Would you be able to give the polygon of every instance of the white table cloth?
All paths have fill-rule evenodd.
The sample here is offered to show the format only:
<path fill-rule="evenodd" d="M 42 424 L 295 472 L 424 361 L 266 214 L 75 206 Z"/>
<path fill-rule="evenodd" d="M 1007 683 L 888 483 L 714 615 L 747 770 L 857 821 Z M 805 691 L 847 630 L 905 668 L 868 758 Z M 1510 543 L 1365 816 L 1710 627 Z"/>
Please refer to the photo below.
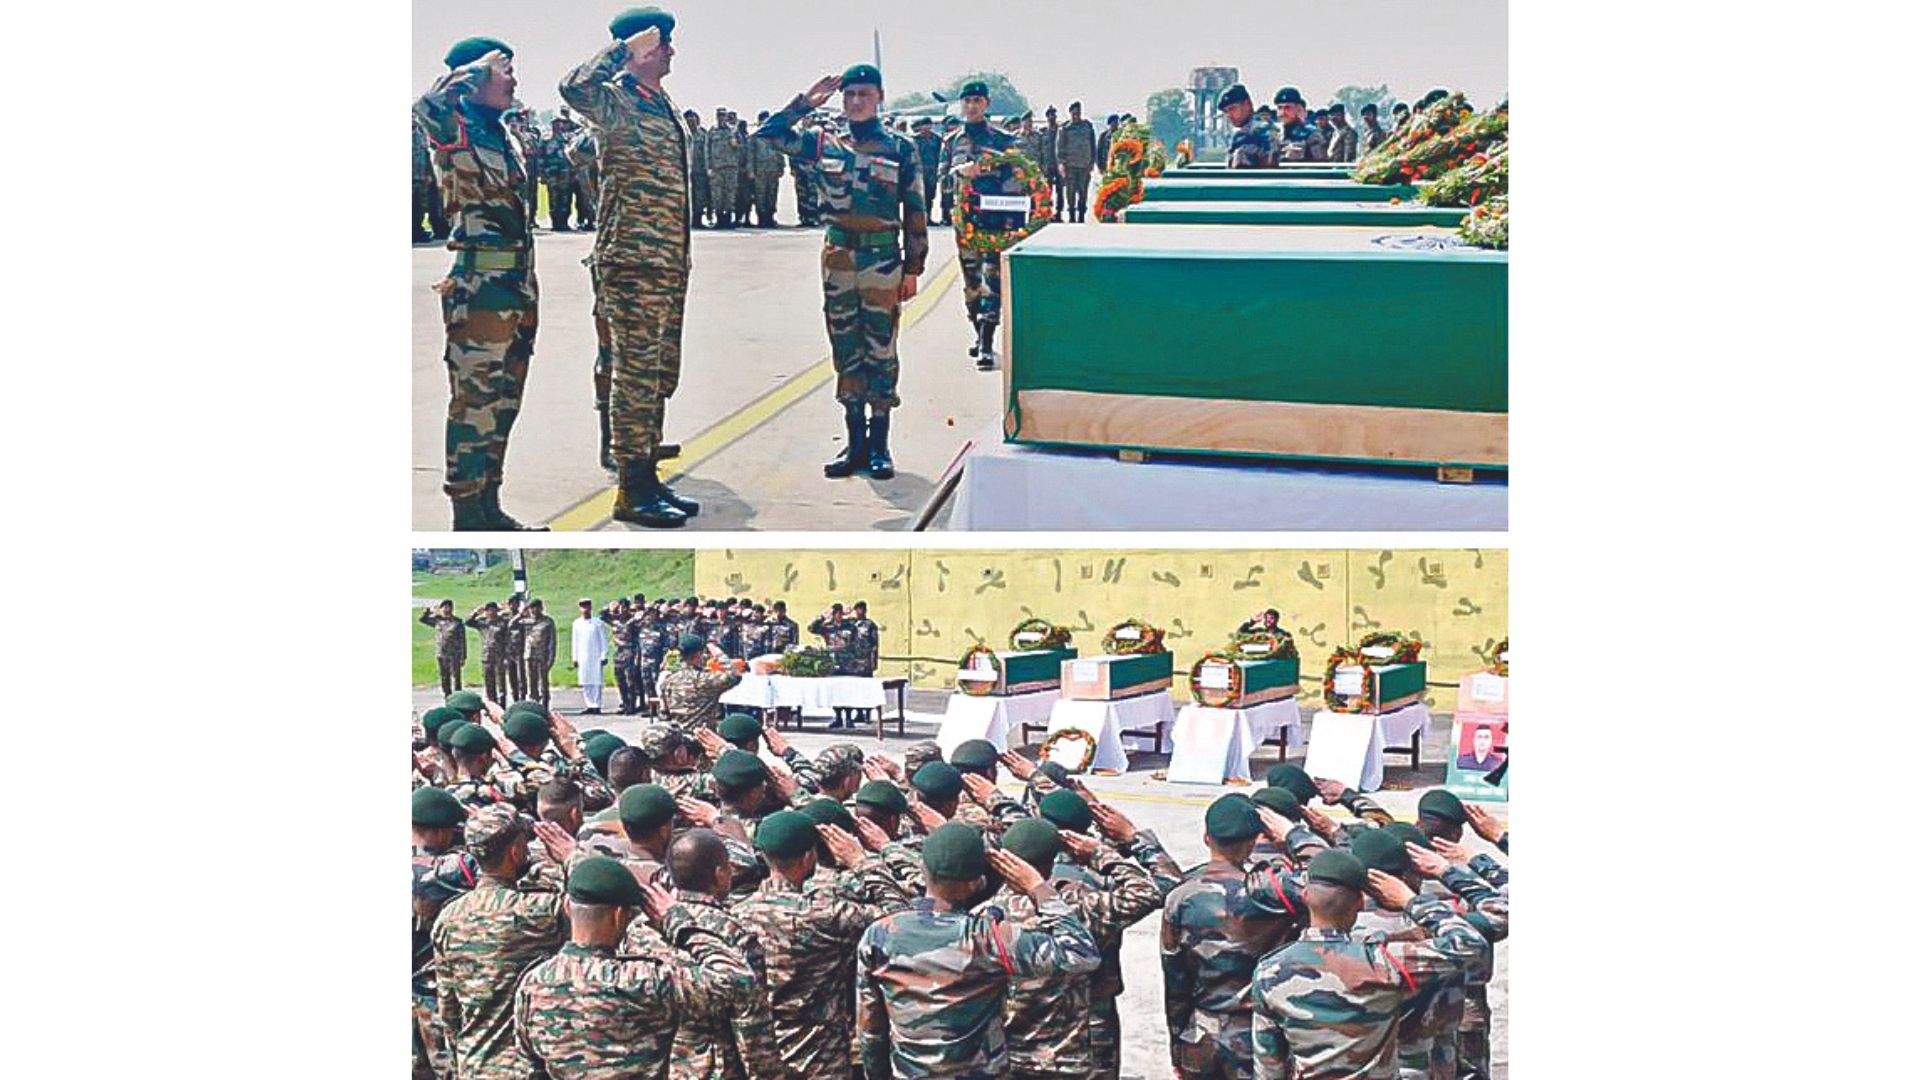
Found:
<path fill-rule="evenodd" d="M 1122 732 L 1153 727 L 1157 723 L 1170 723 L 1176 718 L 1171 697 L 1165 690 L 1119 701 L 1060 700 L 1053 705 L 1047 727 L 1048 735 L 1065 728 L 1082 728 L 1096 737 L 1096 748 L 1092 768 L 1124 773 L 1129 763 Z M 1152 750 L 1151 736 L 1131 736 L 1137 747 Z"/>
<path fill-rule="evenodd" d="M 952 694 L 935 740 L 945 759 L 949 759 L 959 743 L 974 739 L 985 739 L 1004 752 L 1019 735 L 1022 724 L 1045 725 L 1061 695 L 1057 689 L 1007 696 L 974 696 L 957 691 Z"/>
<path fill-rule="evenodd" d="M 1167 773 L 1170 782 L 1218 785 L 1227 780 L 1251 780 L 1251 757 L 1258 747 L 1289 728 L 1289 742 L 1296 740 L 1301 720 L 1297 699 L 1290 697 L 1243 709 L 1217 708 L 1191 703 L 1181 709 L 1171 731 L 1173 749 Z"/>
<path fill-rule="evenodd" d="M 1306 770 L 1313 776 L 1334 779 L 1362 791 L 1376 791 L 1384 781 L 1384 751 L 1389 748 L 1403 749 L 1411 745 L 1412 738 L 1417 732 L 1423 739 L 1431 736 L 1432 714 L 1423 702 L 1415 702 L 1392 712 L 1378 715 L 1338 713 L 1323 709 L 1315 714 L 1310 732 Z M 1329 740 L 1336 740 L 1339 745 L 1329 745 Z M 1365 751 L 1357 751 L 1363 741 Z M 1316 743 L 1322 751 L 1316 755 Z"/>
<path fill-rule="evenodd" d="M 810 678 L 781 675 L 746 674 L 741 682 L 723 694 L 719 699 L 722 704 L 759 708 L 797 708 L 803 716 L 832 716 L 835 708 L 880 709 L 885 705 L 883 682 L 878 677 L 834 676 Z"/>

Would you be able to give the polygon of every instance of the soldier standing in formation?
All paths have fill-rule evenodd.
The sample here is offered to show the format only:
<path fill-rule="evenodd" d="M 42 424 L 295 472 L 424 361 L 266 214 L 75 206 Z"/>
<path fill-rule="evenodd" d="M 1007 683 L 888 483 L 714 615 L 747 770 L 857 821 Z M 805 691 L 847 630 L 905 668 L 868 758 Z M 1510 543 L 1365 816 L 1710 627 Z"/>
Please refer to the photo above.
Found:
<path fill-rule="evenodd" d="M 879 69 L 860 63 L 838 76 L 825 76 L 768 119 L 755 134 L 795 160 L 817 164 L 822 190 L 823 216 L 827 226 L 821 264 L 827 326 L 837 376 L 836 397 L 844 411 L 847 445 L 822 471 L 830 478 L 844 478 L 864 469 L 873 479 L 891 479 L 895 473 L 889 442 L 891 411 L 899 404 L 897 338 L 901 305 L 915 294 L 929 249 L 917 151 L 909 140 L 884 130 L 876 115 L 884 96 Z M 797 132 L 794 125 L 839 89 L 850 130 L 844 138 L 821 131 Z"/>
<path fill-rule="evenodd" d="M 687 129 L 690 159 L 691 199 L 690 220 L 692 228 L 705 228 L 709 226 L 712 209 L 707 154 L 707 134 L 696 110 L 688 109 L 683 114 Z"/>
<path fill-rule="evenodd" d="M 519 410 L 537 328 L 538 294 L 531 229 L 533 182 L 524 148 L 500 118 L 513 103 L 515 88 L 511 48 L 494 38 L 467 38 L 455 44 L 445 57 L 449 72 L 414 104 L 414 115 L 431 144 L 443 205 L 451 219 L 452 268 L 435 289 L 441 295 L 450 391 L 446 428 L 446 493 L 451 501 L 455 530 L 519 531 L 524 527 L 499 507 L 508 439 Z"/>
<path fill-rule="evenodd" d="M 1361 107 L 1362 130 L 1360 136 L 1360 153 L 1363 155 L 1370 152 L 1386 140 L 1390 134 L 1380 123 L 1378 106 L 1374 103 L 1369 103 Z"/>
<path fill-rule="evenodd" d="M 788 156 L 788 162 L 792 173 L 800 224 L 807 227 L 818 226 L 820 221 L 819 177 L 817 163 Z M 799 132 L 803 136 L 815 126 L 814 118 L 808 117 L 800 125 Z"/>
<path fill-rule="evenodd" d="M 526 698 L 526 666 L 524 657 L 525 635 L 525 598 L 516 594 L 508 599 L 502 618 L 506 622 L 503 632 L 505 653 L 504 660 L 508 686 L 513 700 L 518 701 Z"/>
<path fill-rule="evenodd" d="M 1057 209 L 1064 205 L 1064 179 L 1061 160 L 1059 155 L 1061 126 L 1058 121 L 1057 109 L 1051 105 L 1045 110 L 1046 124 L 1040 133 L 1041 164 L 1050 189 L 1051 204 Z"/>
<path fill-rule="evenodd" d="M 592 230 L 595 226 L 599 187 L 599 171 L 597 142 L 591 129 L 584 127 L 570 136 L 565 149 L 566 157 L 576 176 L 577 216 L 579 229 Z"/>
<path fill-rule="evenodd" d="M 764 228 L 777 227 L 776 214 L 779 182 L 785 171 L 785 155 L 768 140 L 748 139 L 748 157 L 751 168 L 754 212 L 758 226 Z M 764 109 L 759 116 L 759 123 L 764 124 L 769 116 Z"/>
<path fill-rule="evenodd" d="M 1257 116 L 1246 87 L 1235 83 L 1222 93 L 1217 102 L 1218 110 L 1233 128 L 1227 151 L 1227 168 L 1272 168 L 1280 157 L 1278 134 L 1269 123 Z"/>
<path fill-rule="evenodd" d="M 1347 122 L 1345 104 L 1335 103 L 1326 110 L 1332 133 L 1329 137 L 1327 148 L 1328 160 L 1336 162 L 1351 162 L 1357 159 L 1359 150 L 1359 132 Z"/>
<path fill-rule="evenodd" d="M 736 187 L 735 222 L 741 226 L 747 226 L 754 199 L 753 162 L 751 156 L 751 136 L 745 120 L 737 114 L 730 113 L 740 149 L 740 157 Z"/>
<path fill-rule="evenodd" d="M 1070 120 L 1059 132 L 1057 138 L 1057 158 L 1062 176 L 1061 186 L 1064 190 L 1067 221 L 1083 223 L 1086 219 L 1087 199 L 1097 147 L 1097 137 L 1091 123 L 1083 118 L 1081 102 L 1075 101 L 1069 105 Z M 1062 204 L 1056 200 L 1057 209 Z"/>
<path fill-rule="evenodd" d="M 949 134 L 943 142 L 940 170 L 943 176 L 971 178 L 977 170 L 976 160 L 986 152 L 1006 150 L 1015 143 L 1014 137 L 994 127 L 988 120 L 989 92 L 985 82 L 973 81 L 962 86 L 961 99 L 964 125 Z M 994 336 L 999 318 L 1000 288 L 1000 255 L 963 248 L 958 253 L 963 276 L 966 309 L 977 338 L 969 350 L 980 370 L 991 370 L 995 367 Z"/>
<path fill-rule="evenodd" d="M 1274 98 L 1281 141 L 1280 159 L 1288 161 L 1328 161 L 1326 137 L 1306 117 L 1306 106 L 1304 98 L 1296 88 L 1290 86 L 1279 89 Z"/>
<path fill-rule="evenodd" d="M 542 179 L 547 190 L 549 218 L 553 232 L 571 231 L 570 221 L 573 213 L 573 195 L 577 182 L 576 173 L 565 151 L 573 126 L 556 117 L 551 132 L 542 143 L 540 153 Z"/>
<path fill-rule="evenodd" d="M 483 682 L 487 698 L 496 701 L 508 700 L 511 688 L 507 675 L 506 652 L 508 641 L 506 631 L 506 618 L 500 612 L 497 602 L 488 601 L 468 617 L 465 624 L 479 632 Z"/>
<path fill-rule="evenodd" d="M 616 520 L 652 527 L 677 527 L 700 510 L 697 502 L 680 496 L 658 478 L 665 405 L 679 384 L 683 314 L 690 263 L 687 130 L 661 82 L 671 69 L 673 16 L 654 8 L 636 8 L 617 16 L 610 27 L 613 43 L 566 76 L 560 94 L 598 128 L 603 173 L 603 207 L 594 249 L 600 302 L 611 329 L 614 364 L 609 406 L 611 449 L 620 475 L 613 516 Z"/>
<path fill-rule="evenodd" d="M 921 182 L 924 201 L 929 208 L 935 206 L 939 189 L 939 163 L 941 148 L 941 137 L 933 132 L 933 121 L 927 117 L 921 117 L 914 120 L 912 126 L 912 140 L 916 149 L 921 169 Z"/>
<path fill-rule="evenodd" d="M 435 656 L 443 695 L 449 695 L 461 688 L 462 669 L 467 653 L 466 624 L 455 614 L 451 600 L 442 600 L 436 606 L 423 609 L 419 622 L 433 628 Z"/>
<path fill-rule="evenodd" d="M 738 195 L 738 181 L 745 149 L 733 125 L 731 112 L 722 108 L 716 110 L 715 127 L 707 134 L 707 164 L 710 178 L 709 183 L 716 228 L 728 229 L 736 227 L 735 209 Z"/>
<path fill-rule="evenodd" d="M 523 659 L 526 675 L 526 698 L 547 706 L 551 705 L 550 674 L 556 660 L 557 626 L 554 619 L 545 613 L 543 601 L 534 598 L 529 604 L 520 621 L 523 637 Z"/>
<path fill-rule="evenodd" d="M 1106 127 L 1100 132 L 1096 147 L 1096 165 L 1104 178 L 1109 165 L 1111 144 L 1119 128 L 1119 114 L 1110 114 L 1106 119 Z"/>
<path fill-rule="evenodd" d="M 1048 140 L 1035 125 L 1031 113 L 1026 113 L 1020 119 L 1016 135 L 1021 152 L 1042 169 L 1044 175 L 1051 184 L 1051 173 L 1046 163 L 1052 155 L 1047 148 Z"/>

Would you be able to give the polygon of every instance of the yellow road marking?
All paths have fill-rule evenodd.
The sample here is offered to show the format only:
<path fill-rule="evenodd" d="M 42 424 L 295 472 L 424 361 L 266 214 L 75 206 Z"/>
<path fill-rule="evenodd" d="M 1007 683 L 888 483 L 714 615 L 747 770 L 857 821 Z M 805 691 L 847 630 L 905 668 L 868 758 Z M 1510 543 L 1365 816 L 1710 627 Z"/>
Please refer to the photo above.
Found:
<path fill-rule="evenodd" d="M 833 380 L 832 358 L 829 354 L 777 387 L 726 416 L 682 444 L 681 456 L 661 466 L 661 479 L 669 482 L 682 476 Z M 587 531 L 609 522 L 618 488 L 610 485 L 547 521 L 553 531 Z M 904 333 L 931 311 L 959 274 L 958 258 L 950 259 L 902 310 L 899 332 Z"/>

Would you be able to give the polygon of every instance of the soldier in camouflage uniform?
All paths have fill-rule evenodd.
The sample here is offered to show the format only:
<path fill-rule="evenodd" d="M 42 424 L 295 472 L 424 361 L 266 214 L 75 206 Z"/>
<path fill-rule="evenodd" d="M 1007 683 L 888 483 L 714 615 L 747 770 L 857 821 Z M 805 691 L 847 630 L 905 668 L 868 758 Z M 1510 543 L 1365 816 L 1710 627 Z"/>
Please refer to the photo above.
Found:
<path fill-rule="evenodd" d="M 1279 135 L 1271 125 L 1257 116 L 1251 102 L 1250 94 L 1243 85 L 1235 84 L 1221 94 L 1217 102 L 1218 111 L 1228 122 L 1232 130 L 1227 152 L 1227 167 L 1236 169 L 1271 168 L 1279 158 Z"/>
<path fill-rule="evenodd" d="M 1332 130 L 1327 146 L 1328 161 L 1336 162 L 1352 162 L 1358 158 L 1359 132 L 1348 123 L 1344 103 L 1334 103 L 1327 111 Z"/>
<path fill-rule="evenodd" d="M 467 653 L 466 625 L 454 612 L 452 600 L 443 600 L 439 604 L 423 610 L 419 621 L 434 630 L 434 649 L 443 695 L 449 695 L 461 688 L 462 669 Z"/>
<path fill-rule="evenodd" d="M 480 656 L 487 700 L 505 701 L 509 696 L 506 663 L 508 639 L 506 632 L 508 618 L 501 613 L 496 602 L 488 601 L 467 618 L 466 624 L 480 633 Z"/>
<path fill-rule="evenodd" d="M 819 187 L 819 174 L 816 162 L 806 161 L 788 154 L 788 162 L 792 173 L 800 225 L 809 227 L 820 224 Z M 803 135 L 813 127 L 814 120 L 810 117 L 801 124 L 799 131 Z"/>
<path fill-rule="evenodd" d="M 510 47 L 494 39 L 470 38 L 455 44 L 445 58 L 450 71 L 414 104 L 414 115 L 431 144 L 444 207 L 453 223 L 449 244 L 455 263 L 435 289 L 441 294 L 450 390 L 446 431 L 446 493 L 452 502 L 454 530 L 519 530 L 524 527 L 499 507 L 508 438 L 518 413 L 537 328 L 538 298 L 531 231 L 533 181 L 522 146 L 501 121 L 515 90 Z"/>
<path fill-rule="evenodd" d="M 566 153 L 566 143 L 570 135 L 556 119 L 552 131 L 544 140 L 540 150 L 541 177 L 548 193 L 548 209 L 551 228 L 557 232 L 571 230 L 572 200 L 577 178 L 574 168 Z"/>
<path fill-rule="evenodd" d="M 734 207 L 736 224 L 747 225 L 754 198 L 753 166 L 751 156 L 751 135 L 744 119 L 730 113 L 740 148 L 740 154 L 735 191 L 735 202 Z"/>
<path fill-rule="evenodd" d="M 659 680 L 666 656 L 677 644 L 679 635 L 675 632 L 663 613 L 655 610 L 643 623 L 639 635 L 639 647 L 636 653 L 634 677 L 641 709 L 649 715 L 653 715 Z"/>
<path fill-rule="evenodd" d="M 937 205 L 940 186 L 939 162 L 942 142 L 940 136 L 934 133 L 932 118 L 921 117 L 914 120 L 912 126 L 912 139 L 919 158 L 923 198 L 929 208 Z"/>
<path fill-rule="evenodd" d="M 728 229 L 736 227 L 735 207 L 737 202 L 739 175 L 746 149 L 733 124 L 731 113 L 725 109 L 716 109 L 715 127 L 706 134 L 706 163 L 709 179 L 709 188 L 716 228 Z"/>
<path fill-rule="evenodd" d="M 688 134 L 689 158 L 689 172 L 691 184 L 690 222 L 691 228 L 707 228 L 711 223 L 712 206 L 707 147 L 707 133 L 702 127 L 697 111 L 688 108 L 683 114 Z"/>
<path fill-rule="evenodd" d="M 536 1075 L 554 1080 L 618 1080 L 667 1077 L 675 1028 L 690 1016 L 727 1011 L 753 992 L 752 974 L 736 947 L 697 922 L 660 887 L 640 885 L 624 867 L 610 859 L 591 857 L 579 862 L 566 886 L 571 910 L 571 939 L 554 955 L 530 968 L 514 994 L 513 1027 L 517 1047 Z M 655 943 L 644 955 L 622 954 L 620 944 L 641 912 Z"/>
<path fill-rule="evenodd" d="M 603 173 L 602 213 L 594 249 L 599 301 L 611 328 L 614 364 L 609 411 L 612 455 L 619 469 L 620 485 L 613 512 L 615 520 L 653 527 L 678 527 L 699 510 L 697 502 L 680 497 L 659 479 L 658 466 L 666 402 L 679 384 L 683 314 L 690 263 L 688 133 L 661 81 L 671 68 L 673 17 L 656 9 L 633 9 L 612 21 L 613 42 L 565 77 L 560 94 L 596 126 Z"/>
<path fill-rule="evenodd" d="M 993 337 L 1000 317 L 1000 255 L 962 248 L 959 253 L 964 284 L 966 311 L 977 338 L 969 350 L 980 370 L 991 370 L 996 362 Z M 959 178 L 973 175 L 975 160 L 985 152 L 1005 150 L 1015 145 L 1015 138 L 993 126 L 986 115 L 990 102 L 987 86 L 981 81 L 969 82 L 961 89 L 964 125 L 944 138 L 940 168 L 943 176 Z"/>
<path fill-rule="evenodd" d="M 1039 130 L 1040 142 L 1040 155 L 1037 159 L 1049 184 L 1051 201 L 1057 212 L 1063 212 L 1066 206 L 1062 188 L 1063 178 L 1059 153 L 1059 138 L 1061 130 L 1056 108 L 1049 105 L 1045 111 L 1046 125 Z"/>
<path fill-rule="evenodd" d="M 1307 868 L 1304 898 L 1311 922 L 1298 939 L 1260 960 L 1251 984 L 1256 1074 L 1262 1080 L 1314 1080 L 1355 1077 L 1390 1078 L 1398 1076 L 1396 1038 L 1403 1006 L 1422 984 L 1462 981 L 1470 964 L 1491 961 L 1487 940 L 1442 898 L 1415 894 L 1404 882 L 1379 871 L 1368 871 L 1349 853 L 1330 849 L 1315 856 Z M 1388 910 L 1403 911 L 1425 939 L 1390 941 L 1378 931 L 1355 931 L 1354 922 L 1367 892 Z"/>
<path fill-rule="evenodd" d="M 525 1080 L 532 1066 L 513 1039 L 512 1009 L 515 984 L 529 967 L 555 952 L 567 938 L 568 926 L 562 895 L 543 880 L 522 879 L 530 864 L 528 827 L 511 805 L 495 804 L 472 812 L 465 824 L 466 845 L 479 863 L 482 875 L 471 891 L 444 905 L 431 933 L 439 1012 L 451 1040 L 455 1080 Z"/>
<path fill-rule="evenodd" d="M 680 666 L 661 675 L 659 679 L 659 692 L 663 721 L 685 729 L 716 727 L 723 712 L 719 697 L 741 681 L 741 676 L 735 672 L 707 670 L 706 663 L 710 658 L 720 659 L 704 640 L 696 636 L 686 635 L 678 643 Z"/>
<path fill-rule="evenodd" d="M 1362 123 L 1361 127 L 1359 153 L 1363 155 L 1371 152 L 1388 138 L 1390 134 L 1380 123 L 1378 104 L 1368 103 L 1360 109 Z"/>
<path fill-rule="evenodd" d="M 855 603 L 846 624 L 848 659 L 848 674 L 870 677 L 877 671 L 880 649 L 880 627 L 868 617 L 868 604 L 863 600 Z"/>
<path fill-rule="evenodd" d="M 525 700 L 527 679 L 524 651 L 525 641 L 525 602 L 523 597 L 517 594 L 509 598 L 503 617 L 507 623 L 503 632 L 505 639 L 505 656 L 503 661 L 507 675 L 510 699 L 516 701 Z"/>
<path fill-rule="evenodd" d="M 788 616 L 785 600 L 776 600 L 771 606 L 768 619 L 767 651 L 771 653 L 783 653 L 799 642 L 799 627 L 796 621 Z"/>
<path fill-rule="evenodd" d="M 445 240 L 450 228 L 444 215 L 433 167 L 432 149 L 426 134 L 417 122 L 411 123 L 412 141 L 412 237 L 414 243 Z M 422 229 L 421 222 L 424 217 L 429 229 Z"/>
<path fill-rule="evenodd" d="M 633 715 L 637 710 L 633 668 L 642 614 L 630 608 L 625 598 L 617 598 L 601 610 L 598 617 L 609 627 L 613 643 L 612 666 L 621 701 L 620 715 Z"/>
<path fill-rule="evenodd" d="M 785 173 L 786 156 L 769 141 L 761 139 L 749 139 L 747 148 L 753 187 L 753 206 L 757 224 L 764 228 L 778 227 L 775 218 L 780 179 Z M 758 122 L 764 124 L 769 114 L 762 109 Z"/>
<path fill-rule="evenodd" d="M 1282 87 L 1275 95 L 1274 101 L 1277 111 L 1277 123 L 1280 133 L 1279 159 L 1285 161 L 1310 161 L 1323 162 L 1329 160 L 1326 136 L 1307 118 L 1304 98 L 1295 87 Z"/>
<path fill-rule="evenodd" d="M 526 697 L 546 705 L 551 705 L 550 674 L 556 658 L 557 628 L 555 621 L 545 613 L 543 601 L 536 599 L 531 601 L 521 620 L 523 643 L 522 657 L 526 673 Z"/>
<path fill-rule="evenodd" d="M 1058 133 L 1056 152 L 1060 170 L 1060 179 L 1067 221 L 1085 223 L 1088 191 L 1097 147 L 1097 137 L 1091 122 L 1082 117 L 1080 101 L 1070 104 L 1070 120 Z M 1056 213 L 1060 212 L 1061 204 L 1056 202 Z"/>
<path fill-rule="evenodd" d="M 583 128 L 569 137 L 565 150 L 567 159 L 575 171 L 578 225 L 583 230 L 593 230 L 599 195 L 599 173 L 597 141 L 591 129 Z"/>
<path fill-rule="evenodd" d="M 827 226 L 821 264 L 827 326 L 837 377 L 836 396 L 845 414 L 847 445 L 823 470 L 828 477 L 844 478 L 864 469 L 875 479 L 891 479 L 895 471 L 888 442 L 891 410 L 899 404 L 897 338 L 901 305 L 916 293 L 929 249 L 917 153 L 910 141 L 883 128 L 876 115 L 884 96 L 879 70 L 863 63 L 839 75 L 824 77 L 763 123 L 753 137 L 769 141 L 784 154 L 818 165 L 824 218 Z M 851 127 L 847 137 L 795 131 L 796 122 L 826 101 L 838 89 Z"/>
<path fill-rule="evenodd" d="M 481 876 L 478 864 L 470 855 L 453 847 L 461 825 L 468 816 L 464 807 L 447 792 L 435 787 L 422 787 L 412 794 L 412 933 L 413 1077 L 417 1080 L 445 1080 L 452 1075 L 452 1060 L 438 1008 L 432 944 L 432 927 L 445 903 L 471 889 Z"/>
<path fill-rule="evenodd" d="M 867 1076 L 1004 1076 L 1009 1068 L 1003 1020 L 1010 988 L 1020 980 L 1091 974 L 1098 966 L 1098 949 L 1087 929 L 1041 874 L 1005 849 L 988 850 L 974 827 L 951 822 L 934 829 L 921 846 L 928 895 L 870 925 L 860 941 L 856 979 L 856 1009 L 861 1061 Z M 969 906 L 983 891 L 989 869 L 998 873 L 1008 891 L 1023 895 L 1033 904 L 1032 920 L 1023 925 L 1010 920 L 1002 908 L 989 904 Z"/>

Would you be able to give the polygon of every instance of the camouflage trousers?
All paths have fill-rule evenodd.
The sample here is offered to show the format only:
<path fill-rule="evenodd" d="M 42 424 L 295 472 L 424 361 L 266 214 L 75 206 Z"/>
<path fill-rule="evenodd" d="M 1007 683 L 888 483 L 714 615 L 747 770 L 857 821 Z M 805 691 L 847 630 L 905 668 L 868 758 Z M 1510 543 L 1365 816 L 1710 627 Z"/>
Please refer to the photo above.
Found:
<path fill-rule="evenodd" d="M 463 661 L 446 657 L 437 657 L 437 664 L 443 695 L 448 695 L 460 689 Z"/>
<path fill-rule="evenodd" d="M 594 257 L 590 254 L 581 261 L 588 268 L 594 297 L 592 312 L 595 324 L 597 349 L 593 371 L 596 409 L 607 409 L 613 364 L 612 333 L 601 303 L 599 276 Z"/>
<path fill-rule="evenodd" d="M 1457 1062 L 1458 1076 L 1463 1080 L 1487 1080 L 1491 1077 L 1489 1029 L 1485 1027 L 1461 1029 L 1458 1036 L 1458 1053 Z"/>
<path fill-rule="evenodd" d="M 815 185 L 810 174 L 796 170 L 793 175 L 796 200 L 799 215 L 803 222 L 812 223 L 818 220 L 818 202 Z"/>
<path fill-rule="evenodd" d="M 823 247 L 821 263 L 827 327 L 837 379 L 836 399 L 843 403 L 868 403 L 891 408 L 898 405 L 897 387 L 899 366 L 896 349 L 900 308 L 898 293 L 904 269 L 898 247 L 847 248 L 830 242 Z"/>
<path fill-rule="evenodd" d="M 754 198 L 755 212 L 759 221 L 764 224 L 773 221 L 776 211 L 780 174 L 775 174 L 756 176 L 754 184 Z"/>
<path fill-rule="evenodd" d="M 503 661 L 509 685 L 509 691 L 514 701 L 524 700 L 526 696 L 527 673 L 524 659 L 518 656 L 511 656 Z"/>
<path fill-rule="evenodd" d="M 596 209 L 599 198 L 599 184 L 597 180 L 583 175 L 575 183 L 575 209 L 578 221 L 583 225 L 590 225 L 595 221 Z"/>
<path fill-rule="evenodd" d="M 732 208 L 737 218 L 744 220 L 751 209 L 753 201 L 754 185 L 752 176 L 744 168 L 736 175 L 734 202 Z"/>
<path fill-rule="evenodd" d="M 998 325 L 1001 291 L 1000 270 L 1000 258 L 998 253 L 972 251 L 962 248 L 959 253 L 963 279 L 965 303 L 970 322 L 977 326 L 982 323 Z"/>
<path fill-rule="evenodd" d="M 1170 1048 L 1176 1073 L 1182 1080 L 1241 1080 L 1254 1076 L 1254 1051 L 1250 1013 L 1218 1014 L 1196 1009 L 1186 1032 L 1176 1033 Z"/>
<path fill-rule="evenodd" d="M 612 455 L 617 462 L 652 460 L 662 439 L 665 403 L 676 390 L 680 376 L 682 330 L 687 280 L 685 270 L 635 266 L 601 267 L 597 294 L 611 334 L 613 368 L 609 400 Z"/>
<path fill-rule="evenodd" d="M 544 705 L 551 705 L 550 686 L 550 673 L 555 661 L 551 656 L 543 658 L 528 658 L 525 662 L 527 680 L 526 697 L 540 702 Z"/>
<path fill-rule="evenodd" d="M 1067 166 L 1064 170 L 1064 208 L 1074 216 L 1084 218 L 1087 207 L 1087 199 L 1091 178 L 1091 167 Z M 1060 202 L 1056 200 L 1055 209 L 1056 215 L 1060 214 L 1063 208 Z"/>
<path fill-rule="evenodd" d="M 698 223 L 711 213 L 712 202 L 710 182 L 706 173 L 702 171 L 694 171 L 692 177 L 691 190 L 690 221 Z"/>
<path fill-rule="evenodd" d="M 441 293 L 450 391 L 446 427 L 446 473 L 443 491 L 455 500 L 477 496 L 488 486 L 500 484 L 509 435 L 519 410 L 537 329 L 538 287 L 533 272 L 454 269 L 435 289 Z"/>
<path fill-rule="evenodd" d="M 557 229 L 567 226 L 571 212 L 574 181 L 572 177 L 547 181 L 549 219 L 553 227 Z"/>
<path fill-rule="evenodd" d="M 412 1080 L 445 1080 L 453 1075 L 452 1057 L 434 995 L 415 992 L 412 996 Z"/>
<path fill-rule="evenodd" d="M 715 169 L 710 176 L 709 189 L 712 208 L 716 214 L 729 214 L 733 212 L 737 195 L 737 171 L 731 168 Z"/>
<path fill-rule="evenodd" d="M 1121 1026 L 1116 997 L 1107 996 L 1090 1002 L 1089 1014 L 1090 1040 L 1094 1067 L 1090 1075 L 1095 1080 L 1118 1080 L 1120 1073 L 1121 1041 Z"/>
<path fill-rule="evenodd" d="M 508 665 L 503 658 L 482 658 L 482 664 L 485 692 L 488 699 L 498 702 L 515 700 L 509 696 L 511 689 L 507 673 Z"/>

